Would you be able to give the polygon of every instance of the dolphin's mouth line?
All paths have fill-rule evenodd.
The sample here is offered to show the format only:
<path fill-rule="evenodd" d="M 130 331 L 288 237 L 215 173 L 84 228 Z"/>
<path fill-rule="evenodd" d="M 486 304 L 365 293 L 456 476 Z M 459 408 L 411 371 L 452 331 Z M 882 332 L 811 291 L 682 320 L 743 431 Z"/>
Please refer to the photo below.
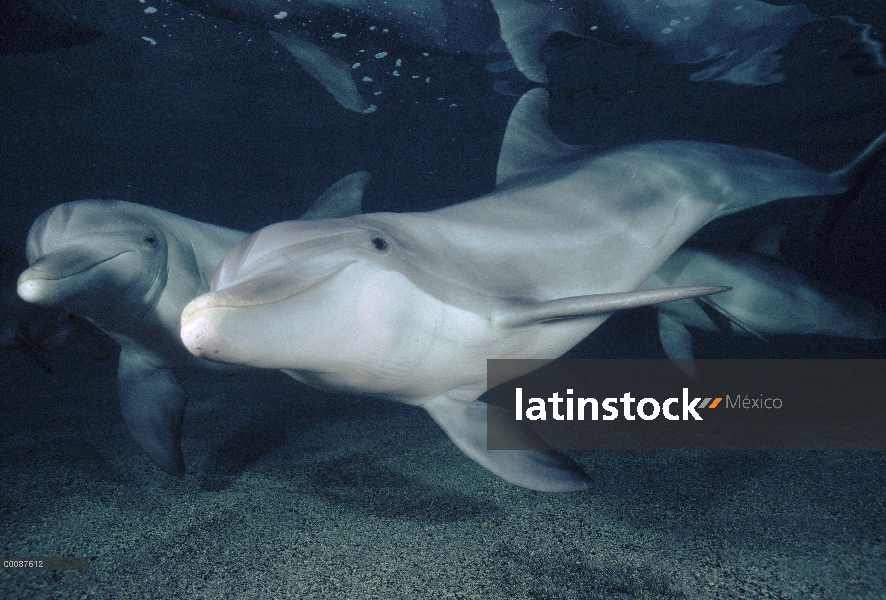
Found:
<path fill-rule="evenodd" d="M 277 298 L 248 302 L 238 302 L 223 290 L 211 293 L 214 294 L 223 294 L 232 302 L 221 304 L 212 304 L 201 308 L 242 308 L 254 306 L 263 306 L 281 302 L 302 293 L 317 287 L 327 282 L 335 277 L 348 267 L 359 262 L 358 260 L 353 260 L 343 265 L 338 269 L 332 272 L 326 277 L 313 283 L 307 287 L 301 288 L 296 291 Z"/>
<path fill-rule="evenodd" d="M 56 276 L 51 277 L 47 276 L 41 277 L 40 279 L 51 281 L 59 281 L 83 273 L 122 255 L 130 252 L 134 252 L 134 250 L 125 250 L 75 271 L 65 272 Z M 39 260 L 37 265 L 32 265 L 29 269 L 39 265 Z"/>

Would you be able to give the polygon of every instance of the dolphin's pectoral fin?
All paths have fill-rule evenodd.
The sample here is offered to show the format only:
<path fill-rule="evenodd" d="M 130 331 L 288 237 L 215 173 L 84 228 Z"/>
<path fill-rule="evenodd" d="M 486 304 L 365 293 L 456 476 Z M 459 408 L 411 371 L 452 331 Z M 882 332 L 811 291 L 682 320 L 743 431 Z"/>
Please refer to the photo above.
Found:
<path fill-rule="evenodd" d="M 697 379 L 698 375 L 694 360 L 693 341 L 689 330 L 675 319 L 659 311 L 658 317 L 659 337 L 666 356 L 685 374 L 693 379 Z"/>
<path fill-rule="evenodd" d="M 184 474 L 185 468 L 181 447 L 181 431 L 187 398 L 171 369 L 159 367 L 149 362 L 141 352 L 125 348 L 121 351 L 118 372 L 118 384 L 120 403 L 123 416 L 132 435 L 154 463 L 169 474 L 179 476 Z"/>
<path fill-rule="evenodd" d="M 328 188 L 298 220 L 312 220 L 353 216 L 362 214 L 362 202 L 364 189 L 371 176 L 367 171 L 362 171 L 353 173 L 342 178 Z"/>
<path fill-rule="evenodd" d="M 511 302 L 495 311 L 492 317 L 494 324 L 505 327 L 520 327 L 533 325 L 544 322 L 587 317 L 662 303 L 724 292 L 732 288 L 720 286 L 721 287 L 679 287 L 618 293 L 612 293 L 570 297 L 540 302 Z"/>
<path fill-rule="evenodd" d="M 469 398 L 474 396 L 453 391 L 433 399 L 424 404 L 424 408 L 458 448 L 474 461 L 509 483 L 536 491 L 551 492 L 581 491 L 588 489 L 591 480 L 574 461 L 552 450 L 539 438 L 527 428 L 519 426 L 504 409 Z M 508 438 L 508 445 L 537 448 L 530 450 L 488 450 L 487 445 L 487 419 L 494 419 L 495 431 Z"/>
<path fill-rule="evenodd" d="M 709 299 L 701 298 L 696 298 L 695 301 L 721 333 L 730 334 L 733 332 L 733 327 L 740 329 L 749 335 L 763 341 L 767 341 L 765 337 L 755 331 L 738 318 L 717 303 Z"/>

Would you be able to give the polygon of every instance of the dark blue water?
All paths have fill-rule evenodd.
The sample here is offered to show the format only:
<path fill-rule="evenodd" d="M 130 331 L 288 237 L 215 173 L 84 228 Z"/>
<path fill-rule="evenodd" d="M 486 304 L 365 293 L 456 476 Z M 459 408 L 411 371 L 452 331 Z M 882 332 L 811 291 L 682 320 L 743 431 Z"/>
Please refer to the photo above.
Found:
<path fill-rule="evenodd" d="M 363 87 L 379 108 L 368 116 L 345 110 L 258 25 L 206 16 L 174 2 L 64 1 L 59 7 L 105 35 L 95 40 L 43 52 L 11 53 L 0 56 L 0 241 L 22 251 L 29 225 L 40 213 L 55 204 L 87 198 L 121 199 L 150 205 L 200 220 L 249 231 L 300 216 L 327 187 L 346 174 L 365 169 L 373 175 L 364 200 L 365 211 L 427 211 L 491 192 L 502 135 L 516 95 L 530 84 L 513 70 L 504 75 L 484 68 L 496 55 L 457 52 L 398 38 L 389 51 L 404 57 L 404 76 L 375 77 L 380 96 Z M 609 46 L 585 40 L 556 39 L 542 49 L 550 80 L 552 129 L 565 141 L 602 150 L 633 142 L 667 139 L 716 141 L 777 151 L 825 171 L 844 166 L 886 127 L 886 74 L 869 71 L 836 32 L 811 24 L 802 27 L 782 51 L 785 82 L 764 87 L 690 81 L 694 66 L 676 64 L 644 44 Z M 882 556 L 882 481 L 878 455 L 830 458 L 821 463 L 738 454 L 731 457 L 713 492 L 678 494 L 659 470 L 672 459 L 607 454 L 587 461 L 605 481 L 604 466 L 619 470 L 597 501 L 642 531 L 671 507 L 687 503 L 701 515 L 711 495 L 750 474 L 767 485 L 786 477 L 803 491 L 818 521 L 842 520 L 861 541 L 848 543 L 862 558 L 844 574 L 870 582 Z M 886 165 L 879 166 L 843 217 L 826 247 L 814 247 L 807 236 L 815 211 L 815 203 L 778 204 L 715 225 L 697 235 L 696 244 L 736 247 L 752 244 L 755 233 L 773 221 L 787 224 L 782 250 L 789 265 L 886 310 Z M 58 444 L 56 467 L 44 465 L 25 442 L 9 442 L 17 450 L 3 459 L 19 479 L 3 493 L 4 549 L 20 553 L 48 547 L 20 534 L 44 513 L 14 508 L 24 501 L 52 503 L 34 489 L 49 489 L 69 475 L 83 497 L 90 497 L 89 481 L 99 480 L 109 498 L 136 485 L 107 455 L 110 442 L 89 444 L 91 421 L 77 422 L 81 450 L 68 452 L 58 433 L 66 427 L 69 405 L 43 423 L 41 413 L 15 412 L 15 427 Z M 739 341 L 701 334 L 696 339 L 697 357 L 885 358 L 886 344 L 811 336 Z M 286 442 L 288 433 L 277 427 L 268 435 L 248 429 L 220 435 L 213 459 L 197 465 L 196 497 L 225 490 L 263 456 Z M 664 357 L 656 335 L 654 313 L 650 310 L 614 317 L 571 353 L 572 357 Z M 581 572 L 575 597 L 681 597 L 667 584 L 667 558 L 642 579 L 616 568 Z M 385 486 L 417 490 L 384 469 L 351 473 L 354 463 L 326 457 L 333 471 L 307 466 L 320 498 L 335 496 L 343 505 L 364 502 L 360 486 L 383 470 Z M 817 529 L 779 503 L 774 490 L 760 502 L 782 515 L 775 527 L 784 541 L 799 531 L 800 542 L 772 542 L 775 559 L 798 556 L 838 535 L 834 529 Z M 7 407 L 37 406 L 44 384 L 53 404 L 63 405 L 62 393 L 40 373 L 29 379 L 27 363 L 16 356 L 1 367 Z M 807 1 L 817 15 L 849 15 L 872 26 L 875 39 L 886 36 L 886 3 L 865 0 Z M 496 513 L 494 494 L 475 501 L 468 513 L 451 508 L 466 502 L 463 496 L 442 494 L 429 504 L 439 513 L 491 519 L 497 527 L 509 517 Z M 69 375 L 91 390 L 93 375 L 102 420 L 120 418 L 113 403 L 113 366 Z M 757 513 L 722 528 L 741 541 L 726 552 L 754 551 L 768 530 Z M 157 478 L 140 481 L 133 505 L 169 486 L 128 440 L 127 460 Z M 861 513 L 823 494 L 815 482 L 828 469 L 839 474 L 826 481 L 871 504 Z M 885 588 L 834 587 L 835 576 L 817 588 L 821 597 L 877 597 Z M 422 523 L 417 503 L 402 489 L 393 495 L 409 505 L 405 518 L 398 509 L 373 515 Z M 53 552 L 100 555 L 102 544 L 87 538 L 80 546 L 59 544 Z M 701 488 L 723 462 L 689 472 L 687 486 Z M 687 516 L 669 531 L 677 538 L 696 535 L 695 521 Z M 436 577 L 468 578 L 456 565 L 441 558 Z M 552 566 L 561 587 L 533 597 L 566 597 L 570 579 Z M 278 418 L 264 409 L 244 420 L 257 428 Z M 113 575 L 99 575 L 97 598 L 113 589 Z M 735 598 L 750 575 L 729 579 Z M 619 504 L 622 495 L 633 498 L 642 516 Z M 142 517 L 159 520 L 165 506 L 151 506 Z M 544 532 L 542 546 L 557 547 L 558 533 Z M 512 513 L 532 514 L 528 495 Z M 514 549 L 525 571 L 531 572 L 531 559 Z M 776 590 L 785 597 L 804 597 L 789 586 Z M 741 537 L 743 526 L 760 535 L 752 542 Z M 648 596 L 628 596 L 646 581 Z M 386 39 L 372 37 L 373 51 L 386 47 Z M 633 541 L 618 552 L 633 552 L 645 542 Z M 373 597 L 365 588 L 348 588 L 357 597 Z M 716 530 L 697 534 L 710 542 L 719 538 Z M 298 448 L 306 453 L 326 448 L 320 443 Z M 118 419 L 114 431 L 122 440 L 127 434 Z M 218 434 L 208 426 L 198 433 L 208 439 Z M 337 418 L 336 409 L 323 406 L 324 417 Z M 701 542 L 692 548 L 701 554 L 712 547 Z M 525 588 L 510 597 L 532 596 Z M 201 521 L 201 536 L 213 527 Z M 139 528 L 122 526 L 123 536 Z M 597 588 L 586 581 L 610 581 Z M 836 503 L 831 513 L 820 506 Z"/>

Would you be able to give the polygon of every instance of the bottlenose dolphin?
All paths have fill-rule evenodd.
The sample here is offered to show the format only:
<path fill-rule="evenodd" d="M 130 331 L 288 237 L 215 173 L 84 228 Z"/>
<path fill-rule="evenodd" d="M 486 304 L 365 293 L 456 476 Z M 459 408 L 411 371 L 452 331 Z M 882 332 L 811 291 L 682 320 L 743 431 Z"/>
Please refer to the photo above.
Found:
<path fill-rule="evenodd" d="M 709 332 L 763 339 L 775 335 L 819 335 L 872 340 L 886 338 L 886 315 L 867 302 L 826 288 L 814 280 L 773 257 L 753 252 L 699 249 L 684 247 L 675 252 L 639 289 L 649 289 L 671 286 L 682 286 L 723 284 L 733 288 L 715 297 L 690 299 L 656 305 L 660 340 L 667 356 L 688 375 L 697 377 L 690 328 Z"/>
<path fill-rule="evenodd" d="M 846 25 L 856 32 L 847 43 L 846 54 L 855 54 L 866 61 L 865 70 L 881 72 L 886 68 L 882 43 L 870 37 L 872 26 L 860 23 L 848 16 L 820 17 L 801 4 L 778 6 L 757 0 L 665 0 L 654 2 L 646 0 L 490 0 L 500 19 L 501 35 L 517 67 L 532 82 L 547 83 L 546 68 L 540 54 L 542 46 L 551 35 L 558 32 L 615 45 L 640 44 L 647 45 L 676 62 L 701 66 L 689 78 L 694 81 L 722 81 L 744 85 L 764 85 L 782 81 L 780 51 L 802 25 L 815 21 L 829 21 Z"/>
<path fill-rule="evenodd" d="M 695 81 L 721 80 L 736 84 L 763 85 L 783 80 L 778 53 L 802 25 L 823 19 L 800 4 L 777 6 L 758 0 L 670 0 L 651 3 L 645 0 L 189 0 L 175 0 L 198 11 L 232 21 L 260 25 L 294 57 L 296 61 L 346 109 L 370 114 L 377 107 L 366 100 L 360 88 L 374 94 L 383 79 L 402 76 L 425 82 L 426 75 L 409 51 L 451 54 L 510 54 L 510 59 L 495 58 L 486 68 L 494 73 L 516 68 L 529 82 L 547 83 L 546 66 L 541 56 L 541 48 L 552 34 L 560 32 L 613 45 L 647 45 L 671 61 L 701 66 L 690 78 Z M 858 31 L 846 50 L 866 58 L 868 70 L 886 70 L 881 43 L 870 37 L 872 27 L 842 16 L 833 18 Z M 493 87 L 504 94 L 525 83 L 500 80 Z"/>
<path fill-rule="evenodd" d="M 18 294 L 23 300 L 46 306 L 62 306 L 98 326 L 121 346 L 118 371 L 118 391 L 122 414 L 134 438 L 156 464 L 171 475 L 182 475 L 185 470 L 180 437 L 187 397 L 174 372 L 182 366 L 222 367 L 207 361 L 196 359 L 182 347 L 179 335 L 181 311 L 190 300 L 207 291 L 212 274 L 225 253 L 249 234 L 193 220 L 164 211 L 124 201 L 86 200 L 61 204 L 46 211 L 35 220 L 27 237 L 27 255 L 31 266 L 18 278 Z M 324 218 L 359 213 L 360 199 L 369 174 L 361 172 L 348 176 L 332 186 L 306 214 L 306 218 Z"/>
<path fill-rule="evenodd" d="M 514 452 L 487 450 L 487 421 L 508 419 L 478 399 L 485 391 L 487 358 L 553 358 L 561 355 L 599 326 L 615 310 L 722 291 L 720 287 L 635 292 L 693 232 L 714 218 L 782 198 L 840 193 L 855 176 L 859 164 L 827 175 L 775 153 L 716 144 L 670 141 L 630 146 L 598 156 L 557 140 L 547 124 L 547 91 L 535 88 L 521 98 L 510 117 L 499 159 L 496 190 L 484 197 L 431 212 L 367 214 L 338 219 L 281 223 L 259 230 L 228 253 L 214 274 L 209 293 L 192 300 L 182 313 L 182 341 L 195 355 L 223 362 L 283 370 L 306 384 L 368 394 L 423 407 L 464 453 L 503 479 L 537 491 L 585 490 L 589 480 L 576 464 L 548 449 Z M 530 431 L 511 428 L 507 434 L 542 446 Z M 867 159 L 879 158 L 886 141 L 884 133 Z"/>

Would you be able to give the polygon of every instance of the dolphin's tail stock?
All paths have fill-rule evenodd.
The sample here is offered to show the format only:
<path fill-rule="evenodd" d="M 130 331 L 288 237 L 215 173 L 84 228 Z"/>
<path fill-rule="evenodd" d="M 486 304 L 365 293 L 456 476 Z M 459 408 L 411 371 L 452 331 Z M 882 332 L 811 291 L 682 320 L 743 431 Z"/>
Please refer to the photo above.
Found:
<path fill-rule="evenodd" d="M 830 242 L 831 236 L 841 217 L 858 196 L 874 169 L 886 154 L 886 131 L 884 131 L 862 152 L 846 166 L 831 173 L 828 176 L 846 190 L 830 197 L 823 203 L 817 214 L 812 237 L 817 246 L 825 246 Z"/>

